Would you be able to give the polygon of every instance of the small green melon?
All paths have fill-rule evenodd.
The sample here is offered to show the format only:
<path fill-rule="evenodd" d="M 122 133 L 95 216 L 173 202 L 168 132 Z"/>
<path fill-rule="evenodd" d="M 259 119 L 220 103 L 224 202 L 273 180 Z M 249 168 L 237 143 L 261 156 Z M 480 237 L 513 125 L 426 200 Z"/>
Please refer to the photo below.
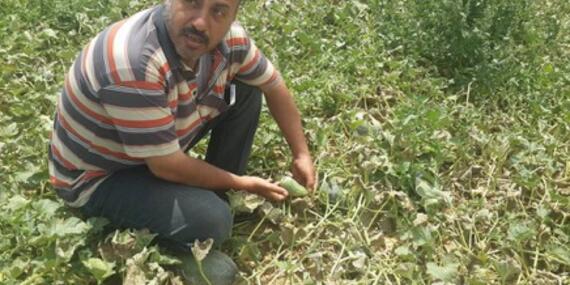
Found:
<path fill-rule="evenodd" d="M 308 193 L 307 189 L 301 185 L 295 180 L 291 177 L 285 176 L 280 180 L 279 185 L 287 190 L 292 197 L 299 197 L 306 196 Z"/>
<path fill-rule="evenodd" d="M 229 256 L 217 250 L 211 250 L 203 261 L 202 259 L 202 266 L 204 273 L 212 285 L 229 285 L 234 284 L 238 273 L 238 269 L 237 266 Z M 194 257 L 190 254 L 182 259 L 182 271 L 184 278 L 191 284 L 206 285 L 209 283 L 203 279 L 196 261 Z"/>

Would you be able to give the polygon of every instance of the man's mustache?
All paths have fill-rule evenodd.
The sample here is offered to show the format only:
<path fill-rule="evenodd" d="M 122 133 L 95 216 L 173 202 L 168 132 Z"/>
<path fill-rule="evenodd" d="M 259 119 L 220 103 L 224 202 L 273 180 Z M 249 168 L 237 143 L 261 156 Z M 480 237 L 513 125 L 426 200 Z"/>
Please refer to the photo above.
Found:
<path fill-rule="evenodd" d="M 203 43 L 207 45 L 209 41 L 209 39 L 207 35 L 191 26 L 190 27 L 186 27 L 182 29 L 181 34 L 185 36 L 191 36 L 196 37 Z"/>

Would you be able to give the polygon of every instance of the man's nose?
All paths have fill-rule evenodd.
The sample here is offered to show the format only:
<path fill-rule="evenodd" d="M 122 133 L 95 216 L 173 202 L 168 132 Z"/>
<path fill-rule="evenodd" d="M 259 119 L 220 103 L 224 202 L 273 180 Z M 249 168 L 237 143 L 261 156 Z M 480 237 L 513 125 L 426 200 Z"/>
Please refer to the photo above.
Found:
<path fill-rule="evenodd" d="M 191 21 L 191 23 L 195 29 L 202 32 L 206 31 L 207 25 L 207 21 L 206 16 L 207 18 L 207 12 L 205 8 L 202 8 L 195 14 Z"/>

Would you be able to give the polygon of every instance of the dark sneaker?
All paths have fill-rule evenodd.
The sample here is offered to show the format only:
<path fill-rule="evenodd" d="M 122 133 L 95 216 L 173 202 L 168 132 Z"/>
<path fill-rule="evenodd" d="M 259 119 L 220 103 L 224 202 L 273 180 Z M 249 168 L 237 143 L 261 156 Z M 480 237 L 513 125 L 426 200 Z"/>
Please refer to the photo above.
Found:
<path fill-rule="evenodd" d="M 236 279 L 238 271 L 237 266 L 230 257 L 218 250 L 211 250 L 202 262 L 202 269 L 206 278 L 208 278 L 211 285 L 232 285 Z M 208 285 L 208 283 L 202 276 L 195 258 L 191 254 L 181 259 L 183 261 L 181 270 L 185 280 L 191 284 L 202 285 Z"/>

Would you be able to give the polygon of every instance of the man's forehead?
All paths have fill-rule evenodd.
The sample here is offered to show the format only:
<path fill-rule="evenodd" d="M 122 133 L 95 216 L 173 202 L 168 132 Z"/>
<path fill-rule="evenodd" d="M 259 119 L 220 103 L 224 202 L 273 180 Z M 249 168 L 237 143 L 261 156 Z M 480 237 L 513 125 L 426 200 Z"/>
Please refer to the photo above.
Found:
<path fill-rule="evenodd" d="M 231 7 L 236 6 L 239 4 L 240 0 L 195 0 L 197 1 L 203 3 L 201 4 L 218 5 L 226 5 Z M 182 1 L 189 1 L 187 0 L 179 0 Z"/>

